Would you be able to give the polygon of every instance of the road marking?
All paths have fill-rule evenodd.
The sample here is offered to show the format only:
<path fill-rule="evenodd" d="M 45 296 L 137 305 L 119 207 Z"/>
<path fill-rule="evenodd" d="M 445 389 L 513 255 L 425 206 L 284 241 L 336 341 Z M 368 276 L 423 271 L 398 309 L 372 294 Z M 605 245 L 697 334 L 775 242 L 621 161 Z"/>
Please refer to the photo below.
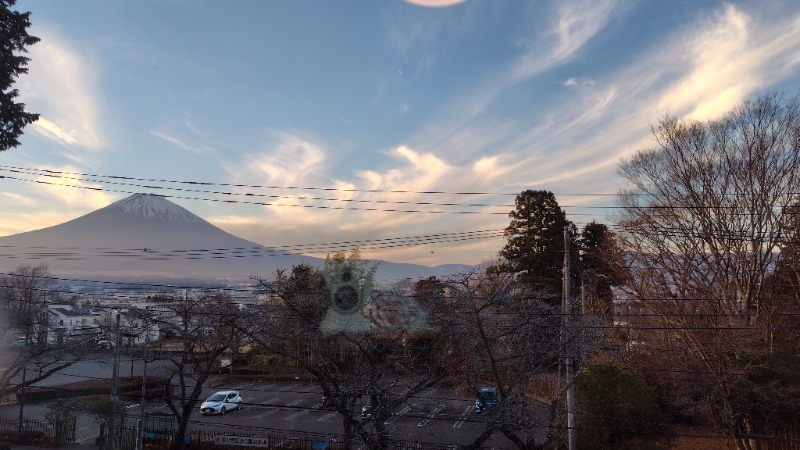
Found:
<path fill-rule="evenodd" d="M 330 418 L 338 414 L 338 412 L 333 412 L 326 414 L 316 420 L 321 422 L 323 421 L 327 421 Z"/>
<path fill-rule="evenodd" d="M 139 406 L 139 404 L 133 404 L 125 406 L 125 409 L 129 409 L 134 408 Z"/>
<path fill-rule="evenodd" d="M 279 400 L 279 397 L 275 397 L 259 404 L 259 406 L 270 406 L 275 402 Z"/>
<path fill-rule="evenodd" d="M 464 423 L 467 417 L 471 411 L 473 407 L 470 404 L 465 410 L 459 418 L 459 420 L 454 423 L 453 428 L 460 428 Z"/>
<path fill-rule="evenodd" d="M 417 426 L 421 427 L 426 425 L 431 422 L 431 421 L 435 416 L 437 413 L 441 411 L 444 407 L 445 406 L 441 404 L 435 409 L 434 409 L 431 413 L 421 420 L 420 421 Z"/>
<path fill-rule="evenodd" d="M 284 420 L 291 420 L 308 413 L 311 411 L 309 410 L 302 410 L 286 417 Z"/>
<path fill-rule="evenodd" d="M 411 406 L 406 405 L 404 409 L 403 409 L 397 413 L 392 415 L 392 417 L 385 421 L 384 424 L 390 424 L 399 419 L 402 415 L 406 413 L 412 409 Z"/>
<path fill-rule="evenodd" d="M 252 417 L 252 418 L 257 419 L 273 413 L 278 411 L 280 409 L 278 408 L 272 408 L 264 412 Z M 260 404 L 259 406 L 268 406 L 279 400 L 277 397 Z"/>
<path fill-rule="evenodd" d="M 421 395 L 424 397 L 429 397 L 439 389 L 435 388 L 430 388 Z"/>
<path fill-rule="evenodd" d="M 285 385 L 278 389 L 276 390 L 279 391 L 283 391 L 296 387 L 300 385 L 300 383 L 294 383 L 296 384 L 289 385 Z"/>
<path fill-rule="evenodd" d="M 259 419 L 273 413 L 277 412 L 280 409 L 278 408 L 272 408 L 274 409 L 266 410 L 266 411 L 255 416 L 252 416 L 252 418 L 257 419 Z"/>

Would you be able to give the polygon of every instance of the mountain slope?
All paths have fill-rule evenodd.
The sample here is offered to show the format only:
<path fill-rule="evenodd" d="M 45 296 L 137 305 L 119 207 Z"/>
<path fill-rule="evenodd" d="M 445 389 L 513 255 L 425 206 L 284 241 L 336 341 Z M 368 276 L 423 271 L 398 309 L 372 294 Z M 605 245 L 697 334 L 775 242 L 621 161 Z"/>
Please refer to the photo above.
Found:
<path fill-rule="evenodd" d="M 246 280 L 252 275 L 270 277 L 277 268 L 287 268 L 303 262 L 319 268 L 324 260 L 318 258 L 284 253 L 229 234 L 163 197 L 149 194 L 135 194 L 98 210 L 56 226 L 0 238 L 0 270 L 6 273 L 23 264 L 47 264 L 56 276 L 122 281 L 137 280 Z M 417 265 L 380 262 L 378 277 L 384 280 L 448 275 L 467 268 L 460 265 L 447 265 L 437 269 Z"/>

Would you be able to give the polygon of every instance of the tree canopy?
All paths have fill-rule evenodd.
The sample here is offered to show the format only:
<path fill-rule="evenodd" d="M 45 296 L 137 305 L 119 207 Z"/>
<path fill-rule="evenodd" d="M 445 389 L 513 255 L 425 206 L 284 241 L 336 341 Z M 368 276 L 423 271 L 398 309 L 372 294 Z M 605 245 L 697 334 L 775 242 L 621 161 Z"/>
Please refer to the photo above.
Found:
<path fill-rule="evenodd" d="M 524 190 L 515 198 L 515 209 L 508 214 L 511 220 L 504 234 L 507 242 L 500 252 L 500 256 L 505 260 L 499 269 L 503 271 L 516 274 L 519 279 L 532 290 L 549 294 L 560 294 L 562 281 L 564 250 L 564 226 L 570 226 L 570 240 L 575 243 L 577 233 L 561 208 L 552 192 L 540 190 Z M 577 246 L 571 245 L 572 250 L 577 253 Z"/>
<path fill-rule="evenodd" d="M 20 54 L 27 52 L 27 47 L 38 42 L 39 38 L 28 34 L 27 30 L 30 26 L 30 12 L 21 13 L 10 9 L 16 4 L 16 0 L 0 0 L 0 152 L 20 145 L 19 138 L 25 126 L 34 122 L 39 118 L 39 114 L 27 112 L 24 103 L 18 103 L 14 100 L 19 96 L 18 89 L 12 89 L 13 82 L 21 75 L 28 72 L 27 66 L 29 58 Z"/>
<path fill-rule="evenodd" d="M 795 396 L 797 385 L 763 381 L 767 372 L 775 380 L 788 380 L 797 372 L 796 337 L 790 322 L 797 314 L 797 302 L 774 302 L 768 285 L 795 222 L 789 205 L 795 203 L 800 179 L 800 99 L 770 93 L 736 107 L 720 119 L 704 122 L 666 117 L 652 130 L 658 147 L 640 152 L 622 163 L 619 170 L 629 185 L 619 194 L 621 238 L 633 268 L 626 287 L 643 313 L 636 317 L 638 327 L 651 330 L 630 339 L 666 347 L 655 353 L 640 345 L 638 363 L 662 385 L 666 401 L 684 416 L 712 423 L 735 441 L 737 448 L 752 449 L 751 435 L 780 435 L 786 427 L 796 427 L 786 435 L 797 435 L 797 424 L 788 422 L 798 415 L 784 400 Z M 667 372 L 677 366 L 690 373 L 701 373 L 688 380 Z"/>
<path fill-rule="evenodd" d="M 579 269 L 583 277 L 584 293 L 591 306 L 592 311 L 605 314 L 611 314 L 613 307 L 613 295 L 612 286 L 621 286 L 627 278 L 627 269 L 623 252 L 617 241 L 615 233 L 611 232 L 605 224 L 592 221 L 585 226 L 581 233 L 580 240 L 580 262 Z"/>

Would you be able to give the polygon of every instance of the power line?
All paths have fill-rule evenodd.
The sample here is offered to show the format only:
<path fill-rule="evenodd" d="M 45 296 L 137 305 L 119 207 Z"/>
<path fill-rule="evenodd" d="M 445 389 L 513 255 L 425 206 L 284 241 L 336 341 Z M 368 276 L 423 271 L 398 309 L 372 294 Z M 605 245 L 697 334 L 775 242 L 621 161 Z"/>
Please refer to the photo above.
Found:
<path fill-rule="evenodd" d="M 426 235 L 345 241 L 328 243 L 314 243 L 285 245 L 270 247 L 259 246 L 247 247 L 175 249 L 145 248 L 84 248 L 72 246 L 60 248 L 56 247 L 23 246 L 17 245 L 0 245 L 0 249 L 25 250 L 4 253 L 0 253 L 0 257 L 11 259 L 87 259 L 79 257 L 129 257 L 134 256 L 144 259 L 160 258 L 175 259 L 211 259 L 274 256 L 293 256 L 299 253 L 326 253 L 349 250 L 355 248 L 362 250 L 386 249 L 497 238 L 503 236 L 503 230 L 477 230 L 473 231 L 431 234 Z"/>

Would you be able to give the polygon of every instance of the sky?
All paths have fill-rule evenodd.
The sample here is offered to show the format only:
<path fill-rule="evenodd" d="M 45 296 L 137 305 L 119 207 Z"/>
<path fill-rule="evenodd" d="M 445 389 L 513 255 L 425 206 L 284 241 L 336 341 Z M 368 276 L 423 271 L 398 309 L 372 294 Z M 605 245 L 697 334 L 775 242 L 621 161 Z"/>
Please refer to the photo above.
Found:
<path fill-rule="evenodd" d="M 474 264 L 493 259 L 504 243 L 498 233 L 508 224 L 516 193 L 526 189 L 552 190 L 569 219 L 581 227 L 592 220 L 613 224 L 614 196 L 626 183 L 617 173 L 619 161 L 653 145 L 650 128 L 666 115 L 702 120 L 715 119 L 743 101 L 771 91 L 800 93 L 800 4 L 794 0 L 714 1 L 557 0 L 553 1 L 471 0 L 295 0 L 211 2 L 206 0 L 74 1 L 19 0 L 15 9 L 32 12 L 30 33 L 42 39 L 29 49 L 29 72 L 15 83 L 29 111 L 42 114 L 40 120 L 26 128 L 20 146 L 0 154 L 0 237 L 52 226 L 80 216 L 136 192 L 161 194 L 234 235 L 268 246 L 308 245 L 322 257 L 334 244 L 359 242 L 365 258 L 433 265 L 451 263 Z"/>

